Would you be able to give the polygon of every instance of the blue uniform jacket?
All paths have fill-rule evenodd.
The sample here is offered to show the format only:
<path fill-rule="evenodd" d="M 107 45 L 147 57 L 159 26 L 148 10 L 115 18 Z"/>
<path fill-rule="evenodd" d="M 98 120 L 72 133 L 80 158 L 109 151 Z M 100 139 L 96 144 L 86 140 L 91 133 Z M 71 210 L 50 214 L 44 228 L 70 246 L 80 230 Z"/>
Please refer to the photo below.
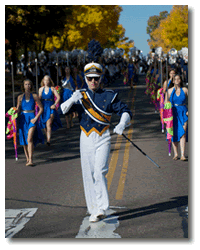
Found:
<path fill-rule="evenodd" d="M 132 114 L 130 110 L 126 104 L 122 102 L 118 99 L 118 93 L 115 92 L 111 90 L 100 89 L 100 88 L 95 92 L 94 92 L 89 89 L 85 90 L 81 90 L 81 91 L 85 96 L 90 104 L 95 106 L 95 107 L 94 111 L 90 106 L 84 105 L 84 98 L 77 104 L 75 104 L 76 108 L 78 112 L 81 130 L 83 130 L 88 137 L 90 133 L 94 131 L 100 135 L 102 135 L 109 127 L 109 123 L 101 118 L 95 111 L 95 109 L 97 110 L 110 121 L 112 113 L 114 113 L 120 116 L 125 112 L 128 112 L 132 119 Z"/>

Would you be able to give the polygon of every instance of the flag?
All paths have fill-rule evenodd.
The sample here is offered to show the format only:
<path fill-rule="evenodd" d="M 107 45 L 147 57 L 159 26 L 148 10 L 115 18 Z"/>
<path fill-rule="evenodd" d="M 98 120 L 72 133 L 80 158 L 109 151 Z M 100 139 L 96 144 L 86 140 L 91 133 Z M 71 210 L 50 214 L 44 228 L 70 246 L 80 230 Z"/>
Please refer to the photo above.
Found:
<path fill-rule="evenodd" d="M 162 132 L 164 132 L 164 122 L 163 117 L 164 101 L 164 97 L 163 88 L 159 88 L 161 89 L 158 89 L 157 94 L 157 100 L 159 103 L 160 118 L 162 126 Z"/>
<path fill-rule="evenodd" d="M 55 88 L 58 93 L 59 94 L 60 94 L 61 88 L 58 84 Z M 56 110 L 58 110 L 59 106 L 59 102 L 56 106 Z M 58 100 L 57 99 L 56 95 L 55 97 L 54 95 L 54 101 Z"/>
<path fill-rule="evenodd" d="M 13 140 L 15 152 L 15 156 L 16 160 L 18 160 L 17 147 L 17 121 L 18 113 L 16 111 L 18 110 L 14 107 L 13 107 L 11 108 L 7 111 L 7 112 L 5 116 L 9 118 L 9 120 L 7 124 L 6 133 L 7 135 L 7 139 L 11 139 L 13 136 Z"/>
<path fill-rule="evenodd" d="M 166 123 L 167 137 L 168 143 L 169 155 L 171 155 L 171 139 L 173 136 L 173 115 L 172 106 L 171 102 L 167 102 L 164 107 L 163 112 L 163 118 L 165 125 Z"/>

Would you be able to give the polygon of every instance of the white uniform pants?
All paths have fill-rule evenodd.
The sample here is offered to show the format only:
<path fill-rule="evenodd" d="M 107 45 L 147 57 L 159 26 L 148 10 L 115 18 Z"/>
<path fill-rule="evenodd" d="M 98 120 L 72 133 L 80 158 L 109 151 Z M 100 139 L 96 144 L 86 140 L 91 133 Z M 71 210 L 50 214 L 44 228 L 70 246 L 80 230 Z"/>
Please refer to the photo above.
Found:
<path fill-rule="evenodd" d="M 83 181 L 86 202 L 88 210 L 90 214 L 96 214 L 98 210 L 102 209 L 103 210 L 107 210 L 109 207 L 109 200 L 107 186 L 107 180 L 105 176 L 108 171 L 108 161 L 110 150 L 111 143 L 110 140 L 111 139 L 109 130 L 106 130 L 101 136 L 94 132 L 93 132 L 87 137 L 85 133 L 81 130 L 80 142 L 81 162 Z"/>

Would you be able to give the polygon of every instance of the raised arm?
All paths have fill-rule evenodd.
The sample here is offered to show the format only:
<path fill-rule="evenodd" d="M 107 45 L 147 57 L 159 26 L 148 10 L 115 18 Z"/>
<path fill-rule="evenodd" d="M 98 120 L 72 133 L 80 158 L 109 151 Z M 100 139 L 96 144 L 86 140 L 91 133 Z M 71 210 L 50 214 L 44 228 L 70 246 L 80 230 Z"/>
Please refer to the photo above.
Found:
<path fill-rule="evenodd" d="M 165 94 L 165 99 L 164 103 L 167 103 L 170 99 L 171 94 L 173 89 L 174 89 L 174 87 L 169 89 L 168 89 Z"/>
<path fill-rule="evenodd" d="M 163 93 L 165 94 L 166 93 L 167 85 L 168 84 L 166 80 L 163 85 Z"/>
<path fill-rule="evenodd" d="M 44 87 L 40 87 L 42 88 L 39 88 L 39 99 L 43 98 L 42 97 L 42 92 Z"/>

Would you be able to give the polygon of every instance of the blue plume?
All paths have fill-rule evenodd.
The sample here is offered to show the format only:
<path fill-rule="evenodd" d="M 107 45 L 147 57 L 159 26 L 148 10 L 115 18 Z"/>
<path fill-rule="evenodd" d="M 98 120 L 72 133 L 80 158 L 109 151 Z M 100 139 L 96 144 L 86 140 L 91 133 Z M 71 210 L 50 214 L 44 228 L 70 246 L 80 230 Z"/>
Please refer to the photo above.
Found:
<path fill-rule="evenodd" d="M 101 56 L 103 52 L 103 48 L 102 48 L 100 43 L 94 39 L 92 40 L 88 43 L 88 48 L 87 52 L 88 52 L 87 58 L 89 62 L 95 61 L 93 62 L 98 62 L 98 60 Z"/>

